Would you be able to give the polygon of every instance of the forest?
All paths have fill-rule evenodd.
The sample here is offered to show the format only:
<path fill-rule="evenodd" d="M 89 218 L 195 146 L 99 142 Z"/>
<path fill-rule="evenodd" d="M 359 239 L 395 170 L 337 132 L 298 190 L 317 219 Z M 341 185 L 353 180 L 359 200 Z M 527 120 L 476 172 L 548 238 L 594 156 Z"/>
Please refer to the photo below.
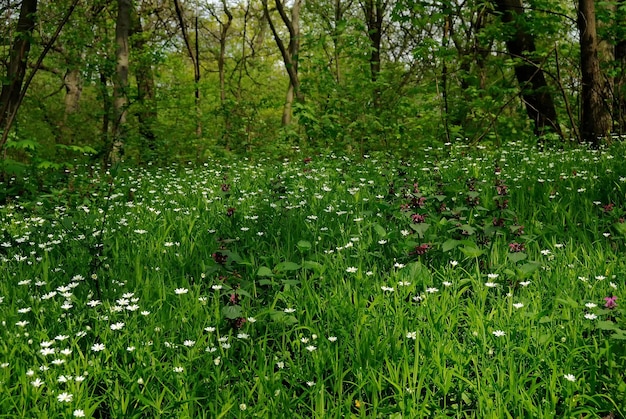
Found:
<path fill-rule="evenodd" d="M 626 133 L 626 6 L 623 1 L 578 2 L 502 0 L 428 1 L 399 0 L 233 1 L 4 1 L 0 11 L 6 18 L 1 30 L 3 70 L 0 117 L 3 180 L 35 164 L 47 169 L 66 166 L 86 152 L 108 165 L 123 158 L 132 161 L 199 161 L 208 156 L 234 152 L 287 154 L 295 148 L 348 150 L 362 153 L 391 149 L 407 152 L 417 145 L 460 141 L 501 145 L 507 140 L 534 137 L 539 144 L 601 143 Z"/>
<path fill-rule="evenodd" d="M 0 0 L 0 52 L 0 418 L 453 418 L 626 418 L 626 13 L 626 0 L 564 2 L 556 0 L 92 0 Z"/>

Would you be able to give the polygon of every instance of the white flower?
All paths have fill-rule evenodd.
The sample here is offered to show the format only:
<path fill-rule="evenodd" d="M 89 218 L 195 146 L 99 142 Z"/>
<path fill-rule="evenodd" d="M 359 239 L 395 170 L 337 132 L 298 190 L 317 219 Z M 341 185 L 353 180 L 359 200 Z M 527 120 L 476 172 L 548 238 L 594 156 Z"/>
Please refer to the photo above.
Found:
<path fill-rule="evenodd" d="M 313 387 L 315 384 L 315 382 L 313 381 L 307 381 L 306 383 L 309 387 Z"/>
<path fill-rule="evenodd" d="M 36 378 L 35 380 L 31 382 L 31 386 L 32 385 L 37 388 L 43 385 L 44 383 L 44 381 L 39 378 Z"/>
<path fill-rule="evenodd" d="M 434 287 L 430 287 L 426 289 L 426 292 L 429 293 L 435 293 L 439 291 L 440 290 Z"/>
<path fill-rule="evenodd" d="M 173 368 L 173 371 L 177 373 L 182 373 L 184 370 L 184 368 L 180 366 L 178 366 Z"/>
<path fill-rule="evenodd" d="M 110 325 L 110 329 L 114 331 L 117 330 L 121 330 L 124 326 L 125 324 L 122 322 L 118 322 Z"/>
<path fill-rule="evenodd" d="M 297 310 L 293 308 L 285 308 L 283 311 L 286 313 L 293 313 Z"/>
<path fill-rule="evenodd" d="M 317 349 L 314 345 L 310 345 L 306 347 L 307 350 L 311 352 L 315 351 Z"/>
<path fill-rule="evenodd" d="M 354 267 L 348 267 L 346 270 L 346 272 L 350 273 L 354 273 L 358 271 L 358 268 Z"/>
<path fill-rule="evenodd" d="M 491 288 L 496 287 L 499 285 L 496 283 L 491 282 L 487 282 L 486 281 L 485 286 Z"/>
<path fill-rule="evenodd" d="M 524 305 L 523 303 L 514 303 L 513 306 L 514 308 L 519 309 L 525 306 Z"/>
<path fill-rule="evenodd" d="M 221 290 L 223 288 L 222 285 L 212 285 L 212 287 L 211 288 L 216 291 Z"/>
<path fill-rule="evenodd" d="M 241 403 L 239 406 L 240 410 L 243 411 L 247 409 L 247 407 L 245 403 Z"/>
<path fill-rule="evenodd" d="M 592 313 L 586 313 L 584 316 L 585 318 L 589 320 L 593 320 L 597 319 L 597 315 L 596 315 Z"/>
<path fill-rule="evenodd" d="M 520 282 L 519 284 L 524 287 L 528 286 L 531 282 L 532 281 L 522 281 L 524 282 Z"/>
<path fill-rule="evenodd" d="M 494 273 L 490 273 L 486 276 L 490 279 L 495 279 L 499 277 L 499 274 Z"/>
<path fill-rule="evenodd" d="M 335 342 L 337 339 L 337 337 L 335 336 L 329 336 L 328 339 L 330 342 Z"/>
<path fill-rule="evenodd" d="M 576 382 L 577 379 L 576 378 L 573 374 L 565 374 L 564 377 L 567 380 L 571 382 Z"/>
<path fill-rule="evenodd" d="M 590 303 L 586 303 L 585 306 L 590 309 L 597 307 L 597 304 L 596 304 L 592 302 L 588 302 Z"/>
<path fill-rule="evenodd" d="M 417 334 L 414 330 L 413 332 L 407 332 L 406 337 L 410 339 L 416 340 Z"/>
<path fill-rule="evenodd" d="M 394 292 L 394 288 L 393 287 L 381 286 L 381 290 L 387 292 Z"/>
<path fill-rule="evenodd" d="M 184 288 L 178 288 L 174 290 L 175 294 L 180 295 L 188 293 L 188 289 Z"/>
<path fill-rule="evenodd" d="M 44 356 L 50 355 L 55 353 L 56 351 L 56 349 L 55 348 L 51 348 L 45 347 L 40 350 L 41 355 Z"/>
<path fill-rule="evenodd" d="M 506 333 L 504 331 L 500 330 L 496 330 L 492 332 L 493 335 L 497 337 L 501 337 L 505 335 Z"/>
<path fill-rule="evenodd" d="M 215 358 L 213 362 L 215 363 L 213 364 L 217 366 L 219 365 L 221 361 L 221 356 L 220 358 L 219 356 Z"/>
<path fill-rule="evenodd" d="M 95 352 L 103 351 L 105 349 L 105 345 L 101 343 L 97 343 L 91 346 L 91 350 Z"/>
<path fill-rule="evenodd" d="M 450 264 L 454 267 L 456 267 L 457 266 L 459 262 L 455 260 L 452 260 L 451 262 L 450 260 Z"/>
<path fill-rule="evenodd" d="M 73 395 L 65 392 L 63 392 L 57 396 L 57 400 L 60 402 L 71 402 L 73 398 Z"/>
<path fill-rule="evenodd" d="M 83 410 L 81 409 L 76 409 L 75 411 L 74 409 L 73 416 L 76 417 L 85 417 L 85 414 Z"/>
<path fill-rule="evenodd" d="M 247 321 L 250 323 L 254 323 L 256 322 L 256 318 L 252 317 L 247 317 Z"/>
<path fill-rule="evenodd" d="M 242 339 L 247 339 L 249 338 L 249 334 L 245 333 L 238 333 L 237 336 L 237 338 Z"/>

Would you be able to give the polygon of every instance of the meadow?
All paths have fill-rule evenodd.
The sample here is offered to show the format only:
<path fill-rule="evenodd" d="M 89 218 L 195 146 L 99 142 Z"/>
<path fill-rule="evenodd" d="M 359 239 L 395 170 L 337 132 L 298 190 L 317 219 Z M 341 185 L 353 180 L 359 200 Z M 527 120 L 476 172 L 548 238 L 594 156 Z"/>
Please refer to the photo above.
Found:
<path fill-rule="evenodd" d="M 362 156 L 300 154 L 278 162 L 268 158 L 212 159 L 203 164 L 118 169 L 107 172 L 85 166 L 67 174 L 65 187 L 34 199 L 19 198 L 0 207 L 0 418 L 95 418 L 398 418 L 475 417 L 482 418 L 625 417 L 626 413 L 626 245 L 626 147 L 620 143 L 600 150 L 580 148 L 540 152 L 520 142 L 501 148 L 471 147 L 459 142 L 417 150 L 409 160 L 386 154 Z"/>

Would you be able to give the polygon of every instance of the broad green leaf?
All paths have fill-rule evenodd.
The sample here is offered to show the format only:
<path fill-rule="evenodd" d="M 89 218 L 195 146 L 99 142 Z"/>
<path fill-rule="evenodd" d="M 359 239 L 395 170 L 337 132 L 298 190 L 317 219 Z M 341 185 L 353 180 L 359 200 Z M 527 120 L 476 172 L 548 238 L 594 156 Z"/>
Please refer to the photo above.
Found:
<path fill-rule="evenodd" d="M 222 313 L 225 318 L 230 319 L 234 319 L 238 318 L 242 316 L 242 307 L 238 305 L 229 305 L 231 306 L 226 306 L 222 308 Z"/>
<path fill-rule="evenodd" d="M 452 239 L 448 239 L 442 244 L 442 248 L 443 252 L 447 252 L 453 249 L 458 246 L 460 242 L 457 240 Z"/>
<path fill-rule="evenodd" d="M 386 237 L 387 233 L 385 229 L 381 226 L 378 224 L 374 224 L 374 229 L 380 238 L 382 238 Z"/>
<path fill-rule="evenodd" d="M 293 262 L 286 261 L 280 263 L 275 266 L 275 271 L 292 271 L 300 269 L 301 267 L 300 265 Z"/>
<path fill-rule="evenodd" d="M 508 253 L 508 259 L 514 263 L 524 260 L 527 258 L 527 254 L 523 252 L 518 252 L 514 253 Z"/>
<path fill-rule="evenodd" d="M 301 240 L 297 242 L 297 246 L 300 251 L 310 250 L 312 246 L 310 242 L 309 241 Z"/>
<path fill-rule="evenodd" d="M 273 273 L 270 268 L 263 266 L 259 267 L 259 268 L 257 272 L 257 276 L 262 277 L 272 277 L 273 275 Z"/>
<path fill-rule="evenodd" d="M 303 262 L 302 267 L 302 268 L 312 270 L 316 272 L 323 272 L 324 270 L 324 265 L 314 261 L 310 261 L 308 260 Z"/>
<path fill-rule="evenodd" d="M 523 265 L 519 268 L 520 273 L 524 276 L 529 276 L 540 268 L 541 264 L 537 262 L 530 262 Z"/>
<path fill-rule="evenodd" d="M 619 329 L 615 323 L 609 320 L 604 320 L 606 321 L 598 321 L 596 324 L 598 328 L 598 329 L 605 330 L 609 330 L 618 331 Z"/>
<path fill-rule="evenodd" d="M 466 257 L 471 258 L 476 258 L 484 254 L 484 251 L 476 247 L 463 246 L 460 249 Z"/>
<path fill-rule="evenodd" d="M 426 223 L 422 223 L 418 224 L 410 224 L 410 227 L 417 233 L 420 238 L 423 238 L 424 234 L 428 229 L 430 225 Z"/>

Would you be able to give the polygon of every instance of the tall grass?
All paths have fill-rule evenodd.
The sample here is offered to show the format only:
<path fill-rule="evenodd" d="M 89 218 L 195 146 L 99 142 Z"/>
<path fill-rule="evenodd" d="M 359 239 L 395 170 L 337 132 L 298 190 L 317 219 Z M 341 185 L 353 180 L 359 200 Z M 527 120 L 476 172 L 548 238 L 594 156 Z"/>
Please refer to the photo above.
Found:
<path fill-rule="evenodd" d="M 0 254 L 0 367 L 0 417 L 273 417 L 624 417 L 626 410 L 626 323 L 624 315 L 626 162 L 621 144 L 601 151 L 580 149 L 539 153 L 519 143 L 505 150 L 472 149 L 459 144 L 421 150 L 410 162 L 383 155 L 361 157 L 328 155 L 274 162 L 268 160 L 208 161 L 204 166 L 132 169 L 98 175 L 77 171 L 66 189 L 33 201 L 19 200 L 1 207 Z"/>

